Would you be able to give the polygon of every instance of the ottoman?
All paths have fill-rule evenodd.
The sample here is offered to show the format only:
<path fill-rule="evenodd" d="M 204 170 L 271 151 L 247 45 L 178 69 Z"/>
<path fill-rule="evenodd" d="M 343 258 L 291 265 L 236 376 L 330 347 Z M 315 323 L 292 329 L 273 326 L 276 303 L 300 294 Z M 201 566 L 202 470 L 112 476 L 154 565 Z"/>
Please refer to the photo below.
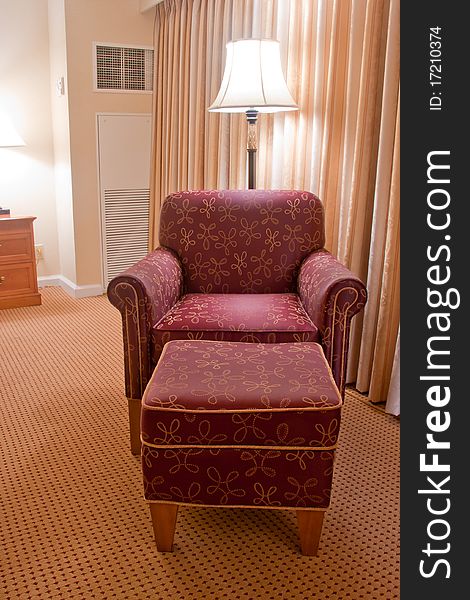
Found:
<path fill-rule="evenodd" d="M 339 429 L 342 400 L 320 345 L 315 342 L 271 344 L 190 340 L 178 340 L 167 343 L 143 396 L 141 418 L 142 461 L 145 498 L 149 503 L 158 551 L 172 551 L 178 505 L 193 505 L 211 507 L 237 507 L 261 509 L 296 509 L 302 553 L 315 556 L 320 538 L 324 511 L 329 507 L 334 455 Z"/>

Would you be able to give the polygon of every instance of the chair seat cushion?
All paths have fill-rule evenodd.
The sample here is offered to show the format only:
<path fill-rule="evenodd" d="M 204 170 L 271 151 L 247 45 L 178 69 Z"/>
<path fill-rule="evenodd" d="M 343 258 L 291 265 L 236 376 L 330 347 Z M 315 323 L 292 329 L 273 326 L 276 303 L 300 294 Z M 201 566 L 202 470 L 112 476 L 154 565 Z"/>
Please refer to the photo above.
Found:
<path fill-rule="evenodd" d="M 265 343 L 308 342 L 319 341 L 318 330 L 305 311 L 297 294 L 290 293 L 280 294 L 206 294 L 192 293 L 184 296 L 154 327 L 152 333 L 156 361 L 165 343 L 171 340 L 188 339 Z"/>
<path fill-rule="evenodd" d="M 167 344 L 143 396 L 141 429 L 143 443 L 156 447 L 167 446 L 264 446 L 327 450 L 336 446 L 342 401 L 321 348 L 317 343 L 256 344 L 236 342 L 186 341 L 172 341 Z"/>

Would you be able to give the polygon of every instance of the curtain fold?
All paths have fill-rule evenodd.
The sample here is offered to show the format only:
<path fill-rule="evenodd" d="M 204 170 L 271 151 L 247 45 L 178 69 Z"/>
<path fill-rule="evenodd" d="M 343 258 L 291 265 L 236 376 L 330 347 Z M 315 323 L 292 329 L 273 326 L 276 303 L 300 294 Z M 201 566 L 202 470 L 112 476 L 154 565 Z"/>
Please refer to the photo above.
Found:
<path fill-rule="evenodd" d="M 389 389 L 385 408 L 386 412 L 396 416 L 400 415 L 400 332 L 399 330 L 394 357 L 391 377 Z"/>
<path fill-rule="evenodd" d="M 275 38 L 281 42 L 281 56 L 288 86 L 300 109 L 295 112 L 259 115 L 258 124 L 258 188 L 310 189 L 324 201 L 326 220 L 327 248 L 366 282 L 370 296 L 365 313 L 353 321 L 348 378 L 373 401 L 386 401 L 398 332 L 399 306 L 399 161 L 399 0 L 166 0 L 156 8 L 155 46 L 154 131 L 151 187 L 152 205 L 151 247 L 158 243 L 158 214 L 165 195 L 182 189 L 246 188 L 246 123 L 244 115 L 208 113 L 207 109 L 219 90 L 225 62 L 225 45 L 230 40 L 245 37 Z"/>

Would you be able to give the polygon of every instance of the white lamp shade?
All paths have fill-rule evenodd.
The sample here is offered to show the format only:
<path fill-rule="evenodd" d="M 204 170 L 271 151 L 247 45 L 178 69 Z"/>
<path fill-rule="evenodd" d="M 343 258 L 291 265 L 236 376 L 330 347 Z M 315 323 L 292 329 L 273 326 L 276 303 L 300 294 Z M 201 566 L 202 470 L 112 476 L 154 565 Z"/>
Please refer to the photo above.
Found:
<path fill-rule="evenodd" d="M 25 146 L 25 143 L 18 133 L 16 131 L 13 125 L 8 117 L 0 112 L 0 147 L 10 147 Z"/>
<path fill-rule="evenodd" d="M 297 110 L 298 108 L 288 89 L 282 70 L 280 55 L 280 43 L 275 40 L 244 39 L 227 43 L 227 55 L 225 69 L 221 86 L 218 94 L 215 100 L 208 110 L 212 112 L 244 112 L 249 109 L 253 109 L 263 113 Z"/>

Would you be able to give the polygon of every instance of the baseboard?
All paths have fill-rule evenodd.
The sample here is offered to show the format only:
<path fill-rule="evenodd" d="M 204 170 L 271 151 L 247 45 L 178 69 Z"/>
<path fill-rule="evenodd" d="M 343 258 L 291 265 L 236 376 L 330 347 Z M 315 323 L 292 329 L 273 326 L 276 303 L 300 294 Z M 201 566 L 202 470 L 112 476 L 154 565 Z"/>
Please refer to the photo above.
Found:
<path fill-rule="evenodd" d="M 59 286 L 71 296 L 75 298 L 81 298 L 102 295 L 105 291 L 101 284 L 79 286 L 62 275 L 53 275 L 49 276 L 42 276 L 38 277 L 38 287 L 55 286 Z"/>

